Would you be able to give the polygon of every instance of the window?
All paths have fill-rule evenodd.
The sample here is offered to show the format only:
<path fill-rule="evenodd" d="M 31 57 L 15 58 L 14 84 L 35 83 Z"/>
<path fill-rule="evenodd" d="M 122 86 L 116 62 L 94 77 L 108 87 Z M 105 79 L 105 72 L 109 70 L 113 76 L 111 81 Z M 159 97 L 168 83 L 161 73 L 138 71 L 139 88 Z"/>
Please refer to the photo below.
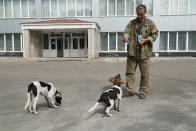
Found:
<path fill-rule="evenodd" d="M 173 15 L 178 14 L 178 0 L 170 0 L 170 14 L 175 14 Z"/>
<path fill-rule="evenodd" d="M 92 16 L 92 0 L 84 0 L 85 4 L 84 3 L 85 7 L 85 16 Z"/>
<path fill-rule="evenodd" d="M 3 4 L 3 0 L 0 0 L 0 18 L 3 17 L 4 17 L 4 13 Z"/>
<path fill-rule="evenodd" d="M 125 51 L 125 44 L 122 39 L 123 39 L 123 33 L 118 33 L 118 51 Z"/>
<path fill-rule="evenodd" d="M 167 51 L 168 49 L 172 51 L 184 51 L 191 50 L 189 51 L 196 50 L 196 32 L 190 31 L 191 32 L 180 31 L 178 32 L 160 32 L 160 41 L 159 50 L 163 51 Z M 188 35 L 188 41 L 187 38 L 187 33 Z M 169 45 L 169 49 L 168 47 Z"/>
<path fill-rule="evenodd" d="M 64 49 L 68 49 L 69 45 L 68 47 L 69 42 L 68 39 L 65 39 L 65 42 Z"/>
<path fill-rule="evenodd" d="M 169 50 L 176 50 L 176 32 L 170 32 L 169 35 Z"/>
<path fill-rule="evenodd" d="M 188 13 L 188 0 L 179 0 L 179 14 L 182 14 L 183 15 Z"/>
<path fill-rule="evenodd" d="M 109 13 L 110 17 L 111 15 L 115 15 L 115 0 L 109 0 Z"/>
<path fill-rule="evenodd" d="M 80 49 L 84 49 L 85 48 L 84 39 L 85 38 L 80 38 Z"/>
<path fill-rule="evenodd" d="M 0 34 L 0 51 L 3 51 L 4 49 L 4 34 Z"/>
<path fill-rule="evenodd" d="M 42 14 L 41 12 L 43 18 L 44 17 L 50 17 L 50 11 L 48 10 L 50 10 L 49 6 L 50 8 L 49 4 L 49 0 L 42 0 L 41 7 L 42 5 Z"/>
<path fill-rule="evenodd" d="M 112 51 L 116 51 L 116 33 L 109 33 L 109 50 Z"/>
<path fill-rule="evenodd" d="M 78 40 L 79 39 L 75 38 L 73 40 L 73 49 L 78 49 Z"/>
<path fill-rule="evenodd" d="M 28 11 L 27 0 L 21 0 L 22 10 L 22 17 L 28 17 Z"/>
<path fill-rule="evenodd" d="M 49 38 L 48 34 L 43 34 L 43 48 L 45 49 L 49 49 Z"/>
<path fill-rule="evenodd" d="M 56 49 L 56 40 L 55 39 L 51 39 L 51 49 Z"/>
<path fill-rule="evenodd" d="M 190 6 L 189 13 L 192 14 L 196 14 L 196 0 L 190 0 Z"/>
<path fill-rule="evenodd" d="M 57 17 L 57 0 L 51 0 L 51 17 Z"/>
<path fill-rule="evenodd" d="M 20 34 L 14 34 L 14 51 L 21 51 L 21 43 Z"/>
<path fill-rule="evenodd" d="M 188 37 L 189 35 L 188 46 L 188 50 L 196 50 L 196 32 L 189 32 L 189 33 Z"/>
<path fill-rule="evenodd" d="M 8 18 L 12 18 L 12 11 L 11 0 L 4 0 L 5 6 L 5 17 Z"/>
<path fill-rule="evenodd" d="M 134 7 L 134 0 L 126 0 L 126 15 L 134 15 L 134 10 L 135 12 Z"/>
<path fill-rule="evenodd" d="M 65 17 L 66 15 L 66 0 L 59 0 L 59 16 L 61 17 Z"/>
<path fill-rule="evenodd" d="M 68 16 L 75 16 L 75 0 L 67 0 L 68 4 Z"/>
<path fill-rule="evenodd" d="M 165 50 L 166 52 L 167 48 L 168 38 L 168 33 L 166 32 L 160 32 L 160 41 L 159 50 Z"/>
<path fill-rule="evenodd" d="M 77 16 L 83 16 L 83 0 L 77 0 L 76 8 L 77 10 Z"/>
<path fill-rule="evenodd" d="M 147 9 L 147 14 L 148 16 L 153 15 L 153 1 L 151 0 L 144 0 L 144 5 L 146 5 Z"/>
<path fill-rule="evenodd" d="M 99 3 L 99 12 L 100 16 L 107 16 L 107 0 L 100 0 Z"/>
<path fill-rule="evenodd" d="M 35 0 L 29 0 L 29 17 L 36 17 L 36 11 L 35 4 Z"/>
<path fill-rule="evenodd" d="M 163 14 L 164 15 L 170 13 L 168 12 L 169 8 L 169 0 L 161 0 L 161 14 Z"/>
<path fill-rule="evenodd" d="M 125 16 L 125 12 L 126 12 L 126 16 L 135 15 L 136 15 L 136 10 L 135 12 L 136 6 L 137 6 L 141 4 L 145 4 L 147 8 L 147 16 L 149 16 L 153 14 L 153 0 L 99 0 L 99 15 L 102 16 Z"/>
<path fill-rule="evenodd" d="M 117 0 L 117 15 L 121 16 L 125 15 L 125 2 L 124 1 L 126 0 Z"/>
<path fill-rule="evenodd" d="M 108 51 L 108 34 L 106 33 L 100 33 L 101 37 L 101 51 Z"/>
<path fill-rule="evenodd" d="M 13 0 L 13 13 L 14 17 L 13 15 L 14 18 L 19 18 L 20 16 L 20 0 Z"/>
<path fill-rule="evenodd" d="M 186 32 L 178 32 L 178 50 L 186 50 Z"/>
<path fill-rule="evenodd" d="M 161 15 L 181 15 L 192 14 L 196 14 L 196 1 L 194 0 L 161 0 Z M 188 4 L 189 2 L 189 6 Z"/>
<path fill-rule="evenodd" d="M 12 51 L 12 34 L 6 34 L 6 51 Z"/>

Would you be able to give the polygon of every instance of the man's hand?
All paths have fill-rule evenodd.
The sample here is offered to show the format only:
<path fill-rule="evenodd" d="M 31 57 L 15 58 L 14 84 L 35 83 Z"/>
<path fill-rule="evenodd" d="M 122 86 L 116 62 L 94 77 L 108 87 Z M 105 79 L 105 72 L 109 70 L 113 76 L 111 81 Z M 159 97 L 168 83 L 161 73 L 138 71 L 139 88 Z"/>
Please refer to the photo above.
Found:
<path fill-rule="evenodd" d="M 124 37 L 123 38 L 123 42 L 128 42 L 128 38 Z"/>
<path fill-rule="evenodd" d="M 149 41 L 149 39 L 143 39 L 138 43 L 141 45 Z"/>

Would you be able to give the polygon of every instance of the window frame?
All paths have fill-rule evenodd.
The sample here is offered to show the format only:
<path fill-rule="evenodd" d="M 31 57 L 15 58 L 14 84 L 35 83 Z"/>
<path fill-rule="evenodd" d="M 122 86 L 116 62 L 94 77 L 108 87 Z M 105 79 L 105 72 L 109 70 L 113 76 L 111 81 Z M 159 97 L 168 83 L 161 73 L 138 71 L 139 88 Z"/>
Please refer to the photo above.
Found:
<path fill-rule="evenodd" d="M 118 51 L 118 37 L 119 37 L 118 33 L 122 33 L 124 32 L 99 32 L 102 33 L 106 33 L 107 35 L 106 34 L 107 38 L 107 51 L 104 51 L 100 50 L 100 52 L 104 53 L 108 53 L 112 52 L 110 53 L 117 52 L 120 53 L 118 52 L 126 53 L 127 51 L 127 45 L 125 42 L 125 50 L 123 51 Z M 115 33 L 116 38 L 115 49 L 116 50 L 110 50 L 110 37 L 109 39 L 110 35 L 109 37 L 110 33 L 113 33 L 111 34 Z M 101 46 L 101 42 L 100 40 L 100 44 Z"/>
<path fill-rule="evenodd" d="M 28 13 L 27 11 L 27 17 L 22 17 L 22 4 L 21 0 L 20 0 L 20 4 L 18 5 L 20 5 L 19 9 L 20 7 L 19 11 L 20 9 L 19 13 L 20 11 L 19 16 L 20 17 L 14 17 L 14 8 L 13 1 L 15 0 L 11 0 L 11 10 L 12 16 L 10 17 L 6 17 L 5 12 L 6 14 L 5 9 L 5 0 L 3 0 L 3 9 L 4 13 L 3 11 L 4 15 L 3 17 L 0 17 L 0 19 L 17 19 L 32 18 L 36 18 L 36 0 L 35 1 L 35 16 L 34 17 L 30 17 L 30 13 L 29 8 L 30 10 L 29 1 L 30 0 L 27 0 L 27 9 Z"/>
<path fill-rule="evenodd" d="M 107 2 L 107 7 L 106 12 L 107 10 L 106 14 L 108 15 L 104 16 L 101 16 L 99 11 L 99 17 L 115 17 L 116 16 L 120 17 L 124 16 L 129 17 L 133 17 L 137 16 L 136 11 L 136 0 L 134 0 L 134 13 L 133 11 L 134 15 L 127 15 L 127 2 L 126 1 L 128 0 L 124 0 L 124 4 L 125 8 L 124 11 L 124 15 L 118 15 L 117 11 L 118 12 L 117 6 L 118 8 L 117 1 L 118 0 L 115 0 L 115 15 L 109 15 L 109 0 L 105 0 L 107 1 L 106 4 Z M 149 15 L 146 14 L 147 17 L 152 17 L 154 13 L 153 6 L 155 5 L 153 3 L 155 2 L 152 0 L 152 13 L 153 14 Z M 144 0 L 142 0 L 143 5 L 144 4 Z M 100 10 L 100 5 L 99 8 Z"/>
<path fill-rule="evenodd" d="M 69 16 L 68 13 L 68 4 L 67 6 L 68 2 L 69 1 L 65 0 L 66 6 L 65 4 L 66 10 L 65 8 L 66 13 L 67 14 L 63 17 L 60 16 L 60 11 L 58 7 L 59 7 L 59 2 L 60 4 L 59 0 L 56 0 L 57 4 L 57 16 L 52 17 L 51 14 L 51 0 L 49 0 L 49 16 L 47 17 L 43 17 L 41 14 L 41 18 L 45 19 L 52 18 L 57 18 L 72 17 L 76 17 L 81 18 L 85 17 L 89 18 L 93 16 L 92 15 L 90 16 L 86 16 L 85 11 L 85 0 L 83 0 L 83 7 L 82 5 L 83 9 L 83 15 L 81 16 L 77 16 L 77 8 L 76 10 L 77 4 L 77 0 L 74 0 L 75 12 L 74 16 Z M 93 0 L 92 0 L 91 4 L 91 8 L 93 4 Z M 42 3 L 41 6 L 42 8 Z M 41 13 L 42 15 L 42 12 Z"/>
<path fill-rule="evenodd" d="M 171 6 L 170 3 L 171 0 L 167 0 L 169 1 L 168 6 L 168 14 L 161 14 L 161 1 L 160 4 L 160 16 L 181 16 L 192 15 L 196 15 L 196 13 L 190 13 L 190 0 L 187 0 L 187 13 L 185 14 L 180 14 L 179 11 L 180 13 L 179 6 L 180 8 L 179 2 L 180 4 L 179 0 L 178 1 L 177 6 L 178 10 L 177 8 L 177 14 L 171 14 L 170 11 Z"/>
<path fill-rule="evenodd" d="M 188 46 L 189 48 L 189 32 L 196 32 L 196 31 L 161 31 L 163 32 L 167 32 L 168 37 L 167 42 L 167 50 L 160 50 L 160 48 L 158 50 L 158 52 L 196 52 L 196 50 L 189 50 Z M 179 32 L 185 32 L 186 34 L 186 44 L 185 42 L 186 49 L 184 50 L 180 50 L 178 49 L 179 43 L 178 39 L 179 35 Z M 174 50 L 169 50 L 169 46 L 170 32 L 175 32 L 177 36 L 176 37 L 176 49 Z M 159 38 L 159 47 L 160 47 L 160 36 Z"/>

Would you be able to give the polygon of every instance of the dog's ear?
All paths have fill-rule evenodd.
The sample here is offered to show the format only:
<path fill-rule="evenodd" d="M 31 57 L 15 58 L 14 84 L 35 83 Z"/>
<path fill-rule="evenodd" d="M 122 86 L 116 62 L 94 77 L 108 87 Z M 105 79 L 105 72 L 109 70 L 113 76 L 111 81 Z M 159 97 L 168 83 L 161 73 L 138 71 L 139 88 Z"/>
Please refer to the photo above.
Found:
<path fill-rule="evenodd" d="M 109 78 L 109 82 L 114 83 L 115 79 L 116 78 L 113 77 Z"/>

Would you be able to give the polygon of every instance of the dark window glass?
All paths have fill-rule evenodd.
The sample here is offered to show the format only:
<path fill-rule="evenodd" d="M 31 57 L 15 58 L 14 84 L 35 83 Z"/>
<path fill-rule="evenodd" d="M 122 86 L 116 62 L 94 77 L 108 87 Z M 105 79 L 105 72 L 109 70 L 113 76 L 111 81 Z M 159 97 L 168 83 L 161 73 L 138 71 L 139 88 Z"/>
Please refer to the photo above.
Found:
<path fill-rule="evenodd" d="M 84 49 L 85 48 L 84 39 L 85 38 L 81 38 L 80 41 L 80 49 Z"/>
<path fill-rule="evenodd" d="M 45 49 L 49 49 L 49 39 L 48 34 L 44 34 L 43 37 L 44 50 Z"/>
<path fill-rule="evenodd" d="M 51 49 L 56 49 L 56 44 L 55 39 L 51 39 Z"/>
<path fill-rule="evenodd" d="M 73 41 L 73 49 L 78 49 L 78 39 L 74 38 Z"/>
<path fill-rule="evenodd" d="M 68 39 L 65 39 L 64 49 L 68 49 L 68 43 L 69 45 L 68 40 Z"/>

